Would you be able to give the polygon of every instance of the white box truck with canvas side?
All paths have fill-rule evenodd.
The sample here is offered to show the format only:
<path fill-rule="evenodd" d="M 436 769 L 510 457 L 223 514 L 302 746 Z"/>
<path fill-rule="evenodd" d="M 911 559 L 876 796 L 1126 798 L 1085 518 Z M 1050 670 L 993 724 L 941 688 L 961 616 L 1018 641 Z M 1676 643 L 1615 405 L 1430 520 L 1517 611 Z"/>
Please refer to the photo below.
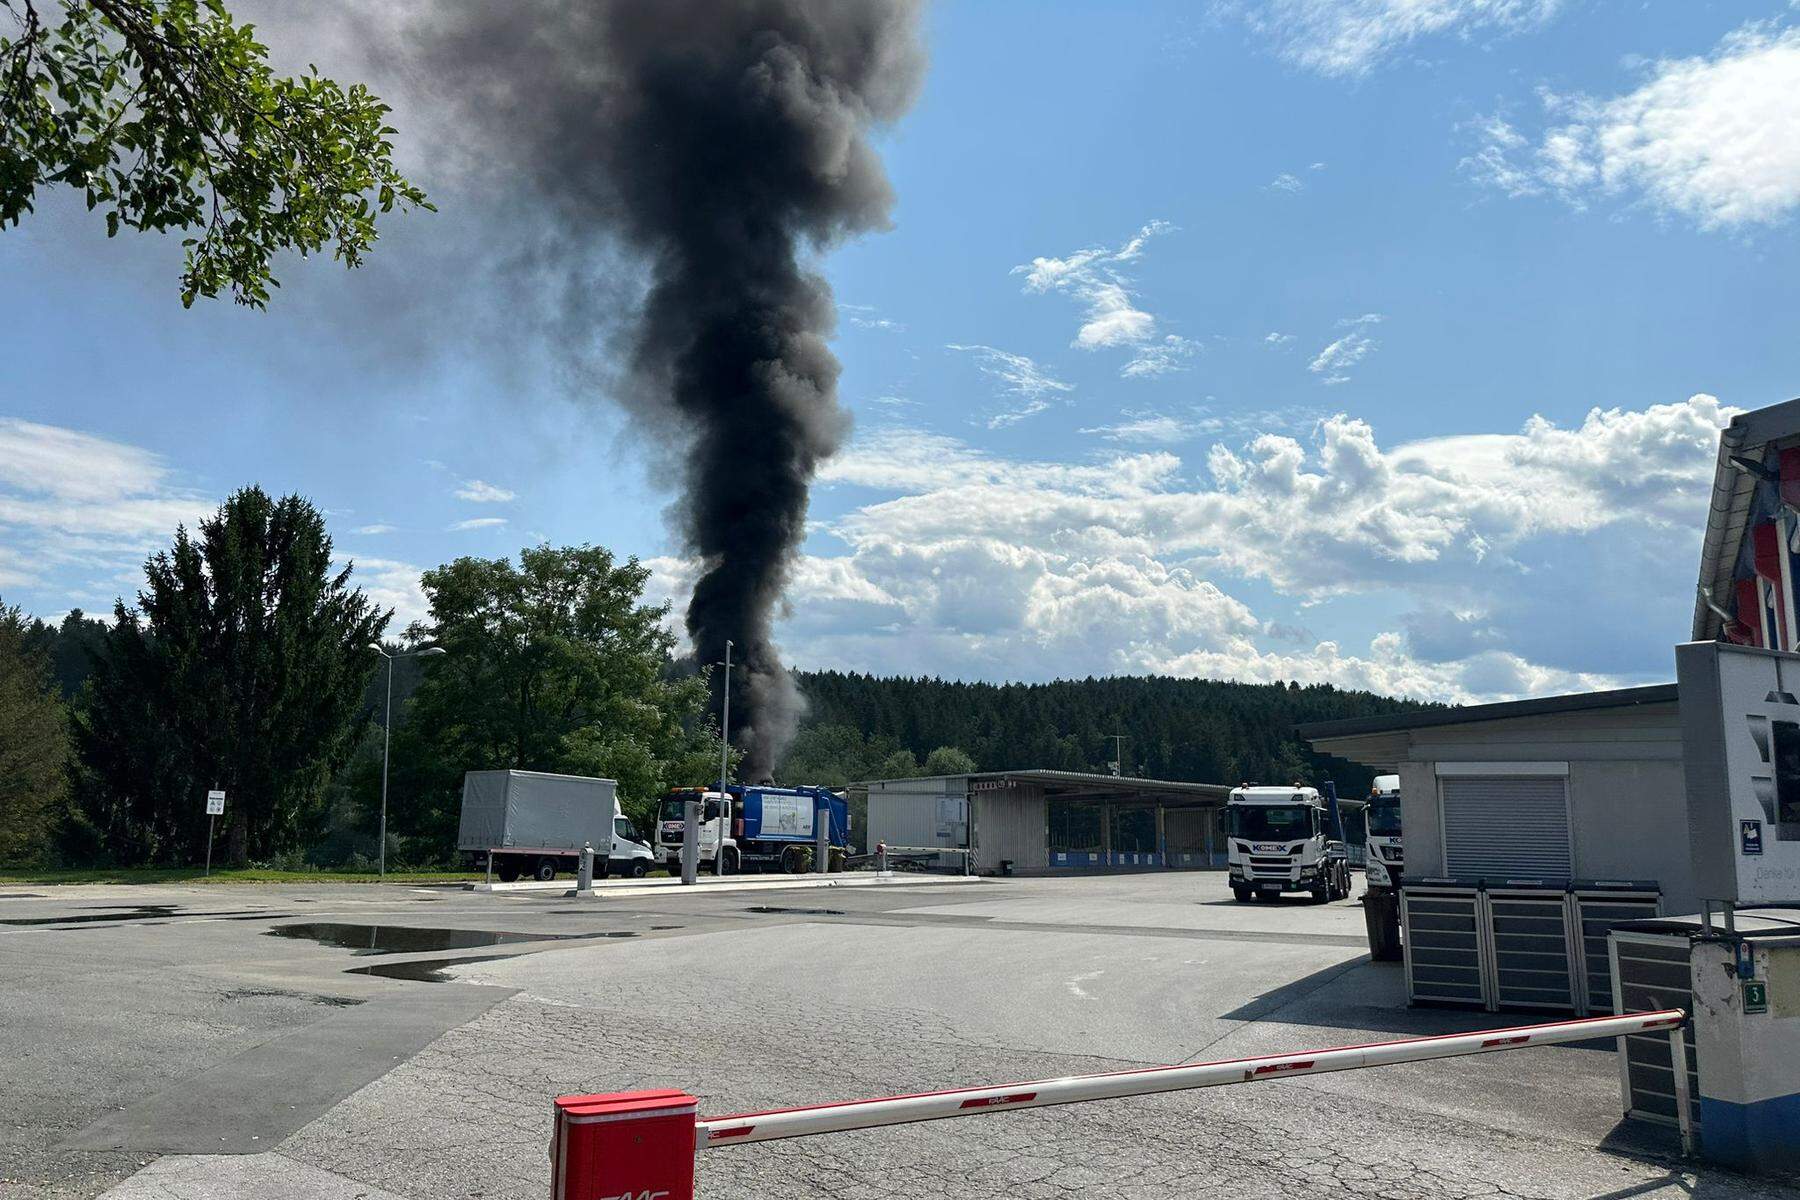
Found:
<path fill-rule="evenodd" d="M 1230 792 L 1225 812 L 1229 881 L 1235 898 L 1240 902 L 1276 897 L 1289 892 L 1307 892 L 1318 904 L 1350 896 L 1347 847 L 1333 835 L 1333 821 L 1325 799 L 1317 789 L 1296 784 L 1286 787 L 1244 785 Z"/>
<path fill-rule="evenodd" d="M 513 882 L 525 874 L 541 881 L 554 880 L 559 871 L 577 873 L 583 846 L 593 847 L 595 877 L 604 878 L 610 873 L 643 877 L 654 857 L 651 848 L 621 811 L 614 780 L 514 770 L 472 771 L 466 774 L 457 847 L 479 867 L 490 865 L 501 882 Z"/>

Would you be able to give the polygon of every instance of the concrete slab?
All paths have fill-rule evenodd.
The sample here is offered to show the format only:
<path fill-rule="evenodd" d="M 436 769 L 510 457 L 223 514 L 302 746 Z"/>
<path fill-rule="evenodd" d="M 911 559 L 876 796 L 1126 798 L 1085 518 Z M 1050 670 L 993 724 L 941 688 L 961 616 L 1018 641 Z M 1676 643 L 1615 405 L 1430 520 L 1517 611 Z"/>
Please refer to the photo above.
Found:
<path fill-rule="evenodd" d="M 101 1200 L 267 1200 L 271 1197 L 286 1197 L 295 1200 L 406 1200 L 400 1196 L 275 1153 L 232 1156 L 199 1156 L 181 1155 L 162 1158 L 102 1194 Z"/>

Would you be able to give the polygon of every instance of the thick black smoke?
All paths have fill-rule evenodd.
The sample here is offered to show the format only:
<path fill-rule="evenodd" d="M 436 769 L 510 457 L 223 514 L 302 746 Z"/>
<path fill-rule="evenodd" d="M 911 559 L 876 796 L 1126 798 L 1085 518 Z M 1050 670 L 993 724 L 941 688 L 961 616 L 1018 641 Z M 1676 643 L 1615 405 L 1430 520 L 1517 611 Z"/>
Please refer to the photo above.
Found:
<path fill-rule="evenodd" d="M 840 366 L 825 342 L 836 322 L 830 289 L 806 260 L 844 237 L 885 226 L 893 195 L 866 135 L 910 105 L 922 73 L 918 0 L 531 0 L 467 6 L 459 0 L 419 33 L 426 66 L 471 129 L 470 157 L 504 167 L 527 194 L 520 221 L 547 220 L 550 243 L 535 246 L 533 263 L 552 272 L 566 306 L 558 325 L 576 341 L 610 325 L 615 389 L 633 413 L 679 453 L 684 479 L 679 519 L 689 550 L 703 565 L 686 620 L 700 663 L 718 661 L 729 638 L 743 667 L 733 713 L 751 776 L 766 772 L 792 735 L 802 703 L 772 640 L 772 626 L 805 526 L 809 487 L 820 462 L 839 447 L 849 423 L 834 394 Z M 644 286 L 624 317 L 602 311 L 623 289 L 593 286 L 595 256 L 621 252 Z"/>

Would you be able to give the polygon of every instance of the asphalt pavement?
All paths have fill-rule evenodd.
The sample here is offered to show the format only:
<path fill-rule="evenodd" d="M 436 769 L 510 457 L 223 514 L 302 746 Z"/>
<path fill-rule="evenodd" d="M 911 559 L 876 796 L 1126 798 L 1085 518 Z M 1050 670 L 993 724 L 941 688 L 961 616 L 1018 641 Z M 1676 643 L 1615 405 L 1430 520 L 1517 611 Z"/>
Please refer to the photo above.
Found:
<path fill-rule="evenodd" d="M 1407 1009 L 1399 967 L 1367 962 L 1357 904 L 1234 904 L 1218 873 L 1161 873 L 880 887 L 640 894 L 574 899 L 546 892 L 476 894 L 452 888 L 306 886 L 8 888 L 0 903 L 0 1044 L 9 1047 L 0 1095 L 0 1196 L 39 1197 L 539 1198 L 547 1191 L 551 1098 L 562 1093 L 680 1086 L 716 1113 L 1306 1048 L 1507 1023 L 1507 1017 Z M 1799 1191 L 1682 1164 L 1671 1134 L 1620 1122 L 1616 1064 L 1608 1046 L 1543 1049 L 710 1151 L 701 1156 L 702 1196 L 748 1198 L 1293 1196 L 1800 1199 Z"/>

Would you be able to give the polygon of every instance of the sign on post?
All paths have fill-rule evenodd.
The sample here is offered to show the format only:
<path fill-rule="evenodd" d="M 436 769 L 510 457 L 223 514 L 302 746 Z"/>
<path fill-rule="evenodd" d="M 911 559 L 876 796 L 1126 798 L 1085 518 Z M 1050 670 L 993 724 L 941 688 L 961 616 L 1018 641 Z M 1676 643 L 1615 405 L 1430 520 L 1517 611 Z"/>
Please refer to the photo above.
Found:
<path fill-rule="evenodd" d="M 210 816 L 223 815 L 226 793 L 221 790 L 209 790 L 206 795 L 206 813 Z"/>

